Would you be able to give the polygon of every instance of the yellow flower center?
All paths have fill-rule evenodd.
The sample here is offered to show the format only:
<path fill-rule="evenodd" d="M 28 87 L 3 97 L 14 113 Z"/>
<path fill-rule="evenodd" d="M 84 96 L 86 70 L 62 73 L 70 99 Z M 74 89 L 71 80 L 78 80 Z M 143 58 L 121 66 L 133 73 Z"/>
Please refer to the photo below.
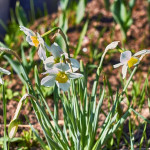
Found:
<path fill-rule="evenodd" d="M 60 62 L 60 58 L 58 57 L 54 59 L 54 62 L 55 64 Z"/>
<path fill-rule="evenodd" d="M 39 43 L 39 42 L 36 36 L 31 36 L 31 39 L 34 44 L 35 47 L 38 47 Z"/>
<path fill-rule="evenodd" d="M 60 83 L 66 83 L 68 79 L 68 76 L 64 73 L 66 72 L 59 72 L 56 77 L 56 80 Z"/>
<path fill-rule="evenodd" d="M 131 57 L 129 61 L 128 59 L 128 67 L 130 68 L 135 65 L 138 61 L 138 59 L 134 57 Z"/>

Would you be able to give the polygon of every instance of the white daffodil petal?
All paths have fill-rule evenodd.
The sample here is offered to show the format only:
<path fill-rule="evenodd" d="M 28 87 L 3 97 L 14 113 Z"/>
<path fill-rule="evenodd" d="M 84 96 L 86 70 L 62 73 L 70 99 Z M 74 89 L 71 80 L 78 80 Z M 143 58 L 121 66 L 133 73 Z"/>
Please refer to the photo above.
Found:
<path fill-rule="evenodd" d="M 29 37 L 31 36 L 26 36 L 26 40 L 28 43 L 32 42 L 31 38 Z"/>
<path fill-rule="evenodd" d="M 83 77 L 83 75 L 79 73 L 69 73 L 68 75 L 69 79 L 75 79 Z"/>
<path fill-rule="evenodd" d="M 133 55 L 133 56 L 137 56 L 145 54 L 150 54 L 150 50 L 142 50 L 138 52 Z"/>
<path fill-rule="evenodd" d="M 5 74 L 10 75 L 11 73 L 7 70 L 0 67 L 0 72 Z"/>
<path fill-rule="evenodd" d="M 150 54 L 150 50 L 146 50 L 146 54 Z"/>
<path fill-rule="evenodd" d="M 54 65 L 54 63 L 50 62 L 52 63 L 48 63 L 44 65 L 46 71 L 47 70 L 52 69 Z"/>
<path fill-rule="evenodd" d="M 59 45 L 57 43 L 53 43 L 50 47 L 46 44 L 45 45 L 48 51 L 51 52 L 55 59 L 56 58 L 61 57 L 61 54 L 63 54 L 63 52 Z"/>
<path fill-rule="evenodd" d="M 71 63 L 73 71 L 74 72 L 75 72 L 80 68 L 80 64 L 79 63 L 76 59 L 70 58 Z"/>
<path fill-rule="evenodd" d="M 45 67 L 46 70 L 51 69 L 54 65 L 54 57 L 52 56 L 49 57 L 45 59 L 47 60 L 44 61 Z"/>
<path fill-rule="evenodd" d="M 27 36 L 35 36 L 35 33 L 31 30 L 23 26 L 20 26 L 20 30 L 24 32 Z"/>
<path fill-rule="evenodd" d="M 138 56 L 146 53 L 146 50 L 142 50 L 138 52 L 133 55 L 134 56 Z"/>
<path fill-rule="evenodd" d="M 123 80 L 126 76 L 127 72 L 127 68 L 128 68 L 127 64 L 124 64 L 122 68 L 122 70 Z"/>
<path fill-rule="evenodd" d="M 123 65 L 125 63 L 120 63 L 113 65 L 113 68 L 117 68 Z"/>
<path fill-rule="evenodd" d="M 127 62 L 131 57 L 131 51 L 126 51 L 122 53 L 121 52 L 120 62 L 123 63 Z"/>
<path fill-rule="evenodd" d="M 60 71 L 56 68 L 51 68 L 53 69 L 50 69 L 43 73 L 41 74 L 46 74 L 55 75 Z"/>
<path fill-rule="evenodd" d="M 38 55 L 40 59 L 44 61 L 46 58 L 46 52 L 42 46 L 41 44 L 38 51 Z"/>
<path fill-rule="evenodd" d="M 44 47 L 44 41 L 42 37 L 41 37 L 39 33 L 37 33 L 37 36 L 39 43 L 43 45 Z"/>
<path fill-rule="evenodd" d="M 70 86 L 70 81 L 69 80 L 65 83 L 60 83 L 56 82 L 58 87 L 64 91 L 64 92 L 68 90 Z"/>
<path fill-rule="evenodd" d="M 44 64 L 50 63 L 54 63 L 54 58 L 55 57 L 52 56 L 48 57 L 45 59 Z"/>
<path fill-rule="evenodd" d="M 34 44 L 31 39 L 30 36 L 26 36 L 26 40 L 30 45 L 34 46 Z"/>
<path fill-rule="evenodd" d="M 54 68 L 55 67 L 63 71 L 64 72 L 69 70 L 70 68 L 68 64 L 62 63 L 56 63 L 58 64 L 54 64 Z"/>
<path fill-rule="evenodd" d="M 53 86 L 55 83 L 55 77 L 57 76 L 52 75 L 54 76 L 48 76 L 44 77 L 41 81 L 41 85 L 43 85 L 47 87 Z"/>
<path fill-rule="evenodd" d="M 4 84 L 4 83 L 1 77 L 0 78 L 0 84 Z"/>
<path fill-rule="evenodd" d="M 106 53 L 109 49 L 115 49 L 117 46 L 119 42 L 120 41 L 115 41 L 113 42 L 108 45 L 107 46 L 105 49 Z"/>

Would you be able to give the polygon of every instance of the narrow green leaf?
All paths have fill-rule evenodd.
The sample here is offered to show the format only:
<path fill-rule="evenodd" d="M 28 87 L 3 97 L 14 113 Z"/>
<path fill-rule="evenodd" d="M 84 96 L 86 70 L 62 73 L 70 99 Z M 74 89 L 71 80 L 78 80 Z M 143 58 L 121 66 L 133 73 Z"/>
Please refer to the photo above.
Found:
<path fill-rule="evenodd" d="M 140 148 L 141 150 L 142 146 L 144 140 L 144 136 L 146 136 L 146 130 L 147 124 L 146 122 L 143 130 L 143 132 L 142 137 L 140 141 Z"/>
<path fill-rule="evenodd" d="M 37 67 L 37 65 L 35 65 L 34 70 L 35 83 L 39 86 L 40 86 L 40 82 L 39 75 Z"/>
<path fill-rule="evenodd" d="M 132 133 L 131 124 L 131 120 L 129 120 L 129 127 L 130 139 L 131 150 L 134 150 L 134 142 L 133 144 L 134 140 L 134 137 Z"/>
<path fill-rule="evenodd" d="M 106 10 L 109 11 L 110 5 L 110 0 L 104 0 Z"/>
<path fill-rule="evenodd" d="M 47 150 L 46 145 L 42 139 L 40 137 L 38 133 L 30 123 L 29 122 L 30 127 L 32 130 L 37 139 L 41 146 L 42 146 L 43 150 Z"/>
<path fill-rule="evenodd" d="M 136 0 L 130 0 L 129 2 L 129 6 L 131 10 L 132 10 L 135 5 Z M 148 1 L 149 1 L 150 0 L 148 0 Z"/>
<path fill-rule="evenodd" d="M 24 66 L 28 66 L 28 61 L 27 63 L 26 57 L 24 51 L 23 45 L 21 45 L 21 50 L 22 62 Z"/>
<path fill-rule="evenodd" d="M 4 20 L 0 19 L 0 24 L 6 32 L 7 30 L 8 32 L 8 28 L 7 25 L 2 21 Z"/>
<path fill-rule="evenodd" d="M 64 143 L 64 141 L 59 137 L 57 132 L 54 128 L 50 121 L 48 116 L 47 115 L 45 111 L 42 107 L 41 108 L 39 104 L 36 100 L 36 103 L 38 110 L 39 111 L 41 115 L 41 119 L 44 123 L 45 124 L 40 124 L 44 126 L 48 129 L 44 132 L 48 135 L 47 136 L 50 141 L 52 145 L 53 143 L 54 148 L 55 146 L 54 147 L 55 143 L 57 148 L 58 146 L 60 150 L 60 146 L 59 145 L 61 145 L 61 147 L 65 150 L 65 148 L 68 149 L 68 143 Z M 46 133 L 49 132 L 51 132 L 49 130 L 50 127 L 51 129 L 53 133 L 53 134 L 57 140 L 58 144 L 48 136 L 50 135 Z M 42 128 L 45 129 L 44 127 Z"/>
<path fill-rule="evenodd" d="M 101 95 L 101 97 L 98 103 L 95 113 L 93 125 L 93 129 L 95 132 L 96 134 L 96 130 L 97 128 L 99 115 L 103 101 L 104 97 L 105 89 L 103 89 L 103 91 Z"/>
<path fill-rule="evenodd" d="M 86 4 L 87 2 L 87 0 L 79 0 L 79 1 L 76 12 L 76 23 L 79 24 L 82 20 L 84 16 Z"/>
<path fill-rule="evenodd" d="M 120 14 L 120 19 L 124 22 L 126 22 L 128 14 L 127 16 L 127 10 L 125 5 L 123 1 L 122 0 L 120 7 L 120 11 L 121 9 Z"/>
<path fill-rule="evenodd" d="M 68 5 L 69 0 L 60 0 L 60 5 L 62 9 L 62 10 L 66 10 Z"/>
<path fill-rule="evenodd" d="M 150 120 L 147 119 L 136 111 L 132 108 L 130 108 L 133 112 L 145 121 L 149 123 L 150 123 Z"/>
<path fill-rule="evenodd" d="M 21 25 L 26 26 L 27 24 L 27 18 L 26 14 L 23 9 L 20 5 L 20 3 L 18 0 L 16 3 L 15 11 L 17 19 L 17 20 L 20 26 Z"/>
<path fill-rule="evenodd" d="M 76 58 L 80 51 L 81 50 L 82 42 L 87 31 L 88 26 L 88 22 L 90 21 L 87 20 L 84 26 L 80 35 L 77 47 L 75 51 L 74 58 Z"/>
<path fill-rule="evenodd" d="M 44 103 L 51 117 L 54 122 L 55 127 L 56 127 L 59 132 L 59 133 L 61 136 L 62 137 L 63 137 L 64 142 L 67 143 L 67 138 L 66 140 L 65 136 L 62 131 L 58 124 L 58 123 L 55 119 L 52 112 L 51 111 L 44 97 L 40 88 L 41 87 L 36 84 L 36 87 L 40 95 L 41 96 Z"/>
<path fill-rule="evenodd" d="M 24 79 L 21 74 L 23 73 L 22 67 L 18 61 L 14 61 L 12 58 L 5 55 L 4 58 L 8 59 L 7 60 L 11 65 L 13 69 L 17 74 L 23 83 L 25 83 Z"/>
<path fill-rule="evenodd" d="M 30 18 L 33 23 L 35 20 L 35 16 L 36 18 L 35 14 L 34 1 L 35 0 L 30 0 L 30 5 L 31 13 L 30 17 L 32 18 Z"/>
<path fill-rule="evenodd" d="M 3 95 L 3 113 L 4 127 L 4 141 L 3 142 L 4 146 L 4 150 L 7 150 L 7 136 L 6 127 L 7 113 L 6 115 L 7 111 L 6 109 L 7 101 L 5 98 L 5 88 L 3 84 L 2 88 L 3 87 L 2 91 L 3 93 L 2 97 Z"/>

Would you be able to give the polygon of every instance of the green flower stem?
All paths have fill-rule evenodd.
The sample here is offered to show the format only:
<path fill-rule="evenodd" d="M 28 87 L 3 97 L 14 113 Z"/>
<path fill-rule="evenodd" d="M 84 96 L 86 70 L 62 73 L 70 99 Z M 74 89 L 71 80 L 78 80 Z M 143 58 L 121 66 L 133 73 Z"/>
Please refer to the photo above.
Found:
<path fill-rule="evenodd" d="M 125 86 L 122 92 L 123 95 L 126 90 L 133 76 L 136 71 L 138 66 L 136 66 L 133 70 Z"/>
<path fill-rule="evenodd" d="M 7 138 L 6 125 L 6 117 L 7 119 L 6 110 L 6 106 L 7 100 L 5 98 L 5 88 L 3 84 L 3 113 L 4 127 L 4 150 L 7 150 Z"/>
<path fill-rule="evenodd" d="M 132 78 L 138 67 L 138 64 L 133 70 L 125 86 L 124 87 L 122 92 L 119 97 L 119 102 L 121 102 L 123 98 L 123 96 L 129 84 L 132 79 Z"/>
<path fill-rule="evenodd" d="M 52 33 L 58 30 L 59 32 L 57 33 L 61 34 L 61 35 L 63 38 L 65 42 L 66 46 L 67 52 L 70 58 L 70 56 L 69 47 L 66 36 L 60 27 L 54 27 L 53 29 L 48 31 L 41 35 L 41 37 L 47 36 L 47 35 Z"/>
<path fill-rule="evenodd" d="M 96 78 L 98 82 L 98 79 L 102 70 L 102 65 L 104 60 L 105 54 L 106 56 L 107 51 L 104 51 L 103 55 L 102 56 L 98 67 L 97 70 Z"/>
<path fill-rule="evenodd" d="M 58 27 L 54 27 L 53 29 L 48 31 L 41 35 L 41 37 L 47 36 L 47 35 L 52 33 L 60 29 L 60 30 L 62 29 Z"/>
<path fill-rule="evenodd" d="M 58 122 L 58 88 L 56 84 L 55 83 L 54 92 L 54 117 L 57 122 Z"/>
<path fill-rule="evenodd" d="M 124 29 L 121 30 L 122 32 L 121 31 L 122 35 L 123 39 L 122 37 L 122 42 L 123 48 L 127 40 L 127 34 L 126 33 L 128 32 L 124 31 Z"/>
<path fill-rule="evenodd" d="M 115 41 L 113 42 L 108 45 L 107 46 L 105 49 L 100 61 L 99 65 L 97 69 L 96 76 L 96 81 L 100 80 L 99 79 L 100 74 L 102 70 L 102 66 L 105 56 L 108 51 L 108 50 L 115 49 L 117 46 L 119 42 L 120 41 Z"/>
<path fill-rule="evenodd" d="M 104 51 L 104 52 L 101 58 L 99 65 L 97 69 L 96 75 L 95 84 L 96 85 L 95 88 L 95 94 L 97 89 L 98 83 L 98 79 L 99 81 L 100 74 L 102 70 L 102 67 L 105 55 L 106 55 L 107 51 Z"/>
<path fill-rule="evenodd" d="M 136 71 L 138 66 L 136 66 L 133 70 L 127 82 L 122 91 L 122 92 L 119 97 L 119 102 L 121 102 L 123 98 L 123 96 L 129 84 L 132 79 L 133 76 Z"/>

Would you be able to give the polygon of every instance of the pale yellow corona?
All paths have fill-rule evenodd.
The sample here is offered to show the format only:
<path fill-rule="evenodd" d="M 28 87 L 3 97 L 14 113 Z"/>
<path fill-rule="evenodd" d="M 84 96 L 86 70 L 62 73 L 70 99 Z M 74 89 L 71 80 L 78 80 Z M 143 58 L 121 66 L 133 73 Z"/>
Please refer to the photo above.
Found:
<path fill-rule="evenodd" d="M 39 43 L 39 42 L 36 36 L 31 36 L 31 39 L 34 44 L 35 47 L 38 47 Z"/>
<path fill-rule="evenodd" d="M 138 59 L 134 57 L 131 57 L 128 61 L 128 67 L 130 68 L 135 65 L 138 61 Z"/>
<path fill-rule="evenodd" d="M 58 81 L 60 83 L 66 83 L 67 82 L 69 78 L 68 78 L 67 74 L 64 73 L 66 72 L 59 72 L 58 74 L 57 72 L 56 81 Z"/>

